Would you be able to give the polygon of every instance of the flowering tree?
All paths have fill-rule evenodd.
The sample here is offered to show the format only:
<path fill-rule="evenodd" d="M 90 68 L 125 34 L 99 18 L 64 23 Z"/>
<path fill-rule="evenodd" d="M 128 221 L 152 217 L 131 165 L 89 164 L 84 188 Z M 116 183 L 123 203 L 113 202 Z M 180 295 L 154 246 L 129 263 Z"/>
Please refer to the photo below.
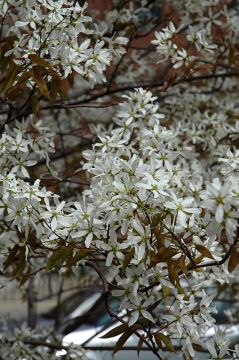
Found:
<path fill-rule="evenodd" d="M 239 11 L 237 2 L 227 0 L 109 1 L 109 8 L 103 15 L 83 1 L 55 0 L 0 0 L 0 99 L 1 103 L 0 176 L 0 221 L 1 277 L 21 284 L 30 283 L 35 276 L 53 270 L 63 277 L 68 273 L 76 274 L 85 269 L 101 279 L 108 313 L 123 324 L 107 335 L 121 335 L 114 351 L 119 350 L 133 333 L 139 337 L 138 351 L 144 343 L 160 360 L 169 351 L 175 351 L 173 340 L 188 360 L 194 357 L 195 349 L 207 347 L 209 359 L 239 358 L 238 349 L 229 349 L 226 334 L 218 333 L 210 303 L 226 288 L 231 297 L 238 300 L 239 220 L 239 152 L 237 148 L 239 133 L 238 81 L 239 49 Z M 50 339 L 47 333 L 38 334 L 34 329 L 22 328 L 7 338 L 1 337 L 0 357 L 12 359 L 56 359 L 56 349 L 65 349 L 69 359 L 84 357 L 83 349 L 64 346 L 54 333 Z M 127 310 L 127 317 L 119 317 L 109 306 L 109 296 L 120 296 L 121 308 Z M 208 328 L 215 326 L 211 340 L 204 338 Z M 212 294 L 208 289 L 213 286 L 217 290 Z M 156 316 L 155 310 L 160 306 L 160 314 Z"/>

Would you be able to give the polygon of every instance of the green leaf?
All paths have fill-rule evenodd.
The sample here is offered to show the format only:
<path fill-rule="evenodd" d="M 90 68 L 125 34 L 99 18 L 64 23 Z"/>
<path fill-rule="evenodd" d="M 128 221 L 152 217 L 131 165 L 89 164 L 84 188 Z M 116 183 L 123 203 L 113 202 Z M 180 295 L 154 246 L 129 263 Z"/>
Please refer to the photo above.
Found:
<path fill-rule="evenodd" d="M 169 336 L 163 334 L 158 332 L 159 333 L 155 333 L 154 336 L 156 342 L 159 347 L 162 348 L 162 342 L 163 342 L 169 351 L 174 352 L 175 350 L 173 346 L 169 337 Z"/>
<path fill-rule="evenodd" d="M 115 347 L 114 348 L 113 354 L 114 354 L 119 351 L 130 337 L 133 333 L 134 332 L 130 329 L 129 329 L 127 330 L 126 330 L 118 340 L 116 343 Z"/>
<path fill-rule="evenodd" d="M 121 334 L 127 329 L 128 329 L 128 325 L 129 324 L 126 323 L 122 324 L 112 329 L 108 332 L 102 336 L 100 337 L 103 338 L 109 338 L 117 336 Z"/>

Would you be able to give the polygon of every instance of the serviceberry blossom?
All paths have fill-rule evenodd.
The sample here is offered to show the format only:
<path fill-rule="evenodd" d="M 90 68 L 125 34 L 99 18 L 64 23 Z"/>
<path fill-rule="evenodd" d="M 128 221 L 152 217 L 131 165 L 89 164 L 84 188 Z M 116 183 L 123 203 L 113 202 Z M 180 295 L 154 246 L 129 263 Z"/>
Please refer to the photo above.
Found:
<path fill-rule="evenodd" d="M 132 310 L 132 311 L 129 322 L 129 326 L 132 326 L 138 319 L 140 315 L 154 323 L 154 319 L 153 319 L 151 314 L 146 310 L 148 306 L 152 303 L 152 299 L 150 299 L 150 298 L 146 300 L 141 304 L 139 299 L 137 298 L 136 298 L 132 300 L 132 303 L 128 303 L 130 302 L 124 304 L 128 309 Z"/>
<path fill-rule="evenodd" d="M 232 1 L 210 0 L 172 0 L 168 3 L 147 1 L 112 2 L 110 11 L 95 13 L 91 3 L 64 0 L 0 0 L 0 102 L 2 106 L 0 113 L 0 272 L 7 280 L 18 281 L 23 287 L 37 275 L 52 271 L 63 278 L 69 275 L 77 279 L 89 274 L 102 287 L 108 312 L 121 322 L 122 337 L 118 344 L 135 333 L 158 358 L 164 358 L 175 348 L 187 359 L 196 357 L 197 348 L 206 350 L 209 359 L 219 359 L 227 356 L 238 357 L 238 347 L 231 348 L 228 326 L 222 331 L 216 322 L 214 301 L 228 296 L 238 308 L 239 161 L 238 142 L 239 126 L 238 85 L 238 7 Z M 10 335 L 11 349 L 6 338 L 1 336 L 0 357 L 18 359 L 57 359 L 54 343 L 43 330 L 40 335 L 24 326 Z M 111 311 L 108 302 L 110 295 L 118 297 L 122 316 Z M 85 353 L 70 347 L 66 358 L 77 359 Z M 39 352 L 27 342 L 36 338 L 40 347 Z M 44 345 L 51 344 L 52 352 Z M 63 341 L 59 338 L 57 349 Z M 230 313 L 229 322 L 234 320 Z"/>
<path fill-rule="evenodd" d="M 104 38 L 97 31 L 90 16 L 85 15 L 87 4 L 81 6 L 76 2 L 73 6 L 73 1 L 60 1 L 34 0 L 20 1 L 12 5 L 6 1 L 2 0 L 0 6 L 7 8 L 3 11 L 8 14 L 8 35 L 16 34 L 13 48 L 5 52 L 5 56 L 13 56 L 16 63 L 30 69 L 32 68 L 32 55 L 45 60 L 49 65 L 61 76 L 66 77 L 74 71 L 78 73 L 82 80 L 92 87 L 96 84 L 106 80 L 104 74 L 105 69 L 110 63 L 112 59 L 112 54 L 124 54 L 124 45 L 128 42 L 124 37 Z"/>

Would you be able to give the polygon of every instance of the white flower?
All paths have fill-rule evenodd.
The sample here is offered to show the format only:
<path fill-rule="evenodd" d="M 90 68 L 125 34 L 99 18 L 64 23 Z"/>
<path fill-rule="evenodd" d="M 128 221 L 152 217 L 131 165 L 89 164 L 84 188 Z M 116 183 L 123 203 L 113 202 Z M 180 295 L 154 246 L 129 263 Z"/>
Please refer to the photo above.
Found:
<path fill-rule="evenodd" d="M 224 208 L 228 209 L 229 208 L 232 201 L 231 194 L 231 186 L 230 182 L 225 182 L 222 186 L 222 184 L 218 178 L 214 179 L 212 183 L 207 185 L 207 189 L 203 191 L 202 190 L 201 197 L 203 199 L 202 203 L 202 207 L 203 207 L 210 210 L 214 212 L 216 221 L 219 223 L 223 222 Z"/>
<path fill-rule="evenodd" d="M 106 266 L 110 266 L 111 265 L 114 258 L 115 257 L 119 259 L 124 259 L 124 256 L 121 250 L 125 249 L 128 247 L 127 243 L 121 243 L 117 241 L 117 235 L 115 231 L 110 231 L 110 236 L 109 241 L 110 242 L 106 243 L 101 242 L 100 245 L 101 248 L 108 252 L 106 259 Z"/>
<path fill-rule="evenodd" d="M 179 49 L 172 60 L 173 64 L 174 63 L 173 67 L 176 69 L 184 65 L 187 66 L 192 62 L 195 60 L 195 56 L 189 56 L 186 50 L 185 49 L 181 49 L 180 51 Z"/>
<path fill-rule="evenodd" d="M 42 218 L 47 220 L 49 222 L 50 228 L 53 230 L 51 231 L 55 231 L 58 225 L 59 221 L 63 216 L 63 209 L 65 205 L 65 201 L 60 202 L 55 208 L 55 206 L 51 207 L 48 198 L 45 198 L 45 203 L 47 211 L 46 211 L 42 213 Z"/>
<path fill-rule="evenodd" d="M 30 143 L 30 141 L 26 140 L 23 138 L 23 134 L 20 132 L 18 132 L 15 138 L 9 138 L 9 139 L 11 142 L 11 148 L 10 146 L 11 151 L 23 152 L 25 153 L 29 151 L 29 149 L 28 147 Z"/>
<path fill-rule="evenodd" d="M 229 355 L 228 348 L 229 342 L 224 340 L 225 341 L 220 341 L 220 342 L 216 340 L 210 340 L 206 342 L 206 345 L 209 352 L 211 356 L 210 359 L 216 360 L 221 359 L 226 355 Z"/>
<path fill-rule="evenodd" d="M 139 298 L 133 298 L 132 297 L 131 302 L 125 302 L 124 305 L 127 309 L 132 310 L 128 324 L 130 326 L 131 326 L 135 323 L 136 323 L 140 315 L 147 319 L 153 323 L 154 323 L 154 318 L 153 320 L 151 313 L 146 310 L 148 306 L 152 304 L 152 298 L 149 298 L 147 299 L 143 302 L 141 302 Z"/>
<path fill-rule="evenodd" d="M 175 325 L 179 337 L 182 337 L 186 330 L 190 328 L 190 332 L 192 333 L 196 329 L 196 325 L 189 316 L 188 314 L 190 309 L 185 308 L 181 308 L 182 306 L 179 301 L 176 301 L 172 307 L 170 307 L 170 314 L 164 315 L 163 316 L 164 320 L 165 318 L 175 329 Z M 190 306 L 193 307 L 194 305 Z"/>
<path fill-rule="evenodd" d="M 217 45 L 215 44 L 208 44 L 208 42 L 206 40 L 206 36 L 207 34 L 205 29 L 199 31 L 195 31 L 193 27 L 189 26 L 189 29 L 190 33 L 187 37 L 188 40 L 193 42 L 195 45 L 198 51 L 202 51 L 203 50 L 207 51 L 211 53 L 217 48 Z"/>
<path fill-rule="evenodd" d="M 194 201 L 195 200 L 191 197 L 183 198 L 177 198 L 177 197 L 173 192 L 171 195 L 173 199 L 173 201 L 166 201 L 164 204 L 165 207 L 172 210 L 175 210 L 176 216 L 177 216 L 179 221 L 182 225 L 182 226 L 186 226 L 186 223 L 188 218 L 188 214 L 199 214 L 201 210 L 195 207 L 190 207 L 193 205 Z"/>
<path fill-rule="evenodd" d="M 11 159 L 13 166 L 11 170 L 13 173 L 18 172 L 22 173 L 23 176 L 27 178 L 29 177 L 29 174 L 26 168 L 26 167 L 30 167 L 36 164 L 38 162 L 35 160 L 28 160 L 29 156 L 26 154 L 23 155 L 19 157 L 21 158 L 16 158 L 12 156 L 8 157 Z"/>
<path fill-rule="evenodd" d="M 222 172 L 224 175 L 236 172 L 235 173 L 239 172 L 239 150 L 235 150 L 233 153 L 231 150 L 228 150 L 225 158 L 220 158 L 217 160 L 223 163 Z"/>

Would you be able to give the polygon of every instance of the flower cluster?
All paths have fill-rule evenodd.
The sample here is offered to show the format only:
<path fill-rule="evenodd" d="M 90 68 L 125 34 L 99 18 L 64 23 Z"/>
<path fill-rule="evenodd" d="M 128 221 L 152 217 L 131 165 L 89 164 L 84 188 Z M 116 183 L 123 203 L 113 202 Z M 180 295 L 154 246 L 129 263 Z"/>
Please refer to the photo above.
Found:
<path fill-rule="evenodd" d="M 44 158 L 49 165 L 49 154 L 55 151 L 54 139 L 55 133 L 51 131 L 49 127 L 44 125 L 42 120 L 35 122 L 30 119 L 21 123 L 17 121 L 13 130 L 6 126 L 6 132 L 3 133 L 0 141 L 0 145 L 1 161 L 0 159 L 1 176 L 8 175 L 9 169 L 12 174 L 16 174 L 24 178 L 28 178 L 29 174 L 26 168 L 35 165 L 39 159 Z"/>
<path fill-rule="evenodd" d="M 8 358 L 12 360 L 19 359 L 32 360 L 33 358 L 36 360 L 46 359 L 49 360 L 55 360 L 59 359 L 59 352 L 53 352 L 52 349 L 61 349 L 61 344 L 62 340 L 59 335 L 57 338 L 51 339 L 49 338 L 48 333 L 45 329 L 41 329 L 41 333 L 36 333 L 36 331 L 32 330 L 24 325 L 20 328 L 15 328 L 12 334 L 8 333 L 8 338 L 2 337 L 0 339 L 0 354 L 2 358 Z M 71 345 L 65 350 L 61 350 L 65 352 L 65 357 L 70 360 L 83 359 L 85 355 L 83 351 L 75 346 Z M 1 319 L 1 324 L 3 329 L 7 332 L 9 327 L 8 321 Z M 49 343 L 49 340 L 54 340 L 51 342 L 52 346 L 48 347 Z M 48 341 L 44 341 L 47 335 Z M 38 348 L 36 351 L 36 346 Z"/>
<path fill-rule="evenodd" d="M 126 101 L 122 103 L 115 118 L 116 128 L 99 136 L 100 142 L 96 143 L 93 150 L 84 151 L 84 155 L 87 160 L 84 166 L 92 175 L 92 184 L 79 202 L 67 203 L 52 193 L 41 187 L 38 179 L 32 185 L 16 177 L 22 175 L 27 176 L 25 168 L 28 164 L 20 168 L 13 165 L 12 170 L 1 177 L 2 186 L 1 199 L 2 216 L 8 224 L 16 227 L 16 242 L 18 232 L 26 232 L 26 258 L 31 251 L 28 247 L 27 241 L 28 233 L 33 231 L 46 249 L 58 248 L 60 244 L 68 244 L 73 241 L 105 256 L 107 266 L 114 269 L 117 286 L 121 289 L 116 291 L 115 295 L 124 295 L 122 307 L 132 310 L 129 325 L 133 325 L 140 316 L 154 322 L 148 309 L 152 303 L 157 302 L 162 295 L 163 288 L 167 288 L 176 301 L 168 314 L 163 313 L 159 321 L 162 327 L 165 320 L 177 326 L 169 329 L 177 336 L 185 338 L 183 346 L 192 356 L 193 352 L 192 346 L 213 322 L 208 307 L 211 301 L 205 301 L 208 305 L 197 302 L 191 291 L 193 287 L 197 292 L 205 282 L 206 275 L 208 286 L 214 282 L 218 275 L 217 267 L 209 273 L 197 273 L 200 258 L 200 264 L 205 265 L 212 259 L 218 261 L 222 260 L 224 252 L 222 238 L 226 236 L 229 244 L 235 242 L 239 214 L 237 210 L 239 201 L 236 183 L 229 179 L 225 182 L 216 178 L 203 177 L 200 170 L 192 167 L 196 157 L 196 149 L 184 147 L 179 134 L 160 125 L 166 116 L 159 112 L 159 107 L 151 93 L 140 88 L 126 96 Z M 5 152 L 24 153 L 32 140 L 25 139 L 15 130 L 15 138 L 3 133 L 5 144 Z M 220 282 L 228 282 L 230 278 L 225 263 L 220 270 Z M 182 288 L 182 281 L 191 267 L 190 291 Z M 184 274 L 181 278 L 174 268 L 178 261 Z M 181 296 L 182 290 L 185 296 L 190 296 L 190 302 L 185 301 Z M 130 254 L 125 272 L 125 255 Z"/>
<path fill-rule="evenodd" d="M 189 52 L 183 47 L 179 48 L 176 41 L 175 42 L 176 35 L 183 31 L 183 26 L 180 26 L 177 30 L 174 25 L 171 21 L 168 27 L 164 28 L 159 32 L 155 32 L 156 39 L 151 42 L 156 46 L 156 50 L 160 57 L 159 63 L 169 59 L 174 65 L 172 66 L 176 69 L 184 65 L 188 67 L 191 63 L 199 58 L 193 55 L 189 55 Z M 213 52 L 217 47 L 217 45 L 213 44 L 210 45 L 206 40 L 206 30 L 196 30 L 191 26 L 189 26 L 189 34 L 187 35 L 187 39 L 190 43 L 189 48 L 194 45 L 198 52 Z"/>
<path fill-rule="evenodd" d="M 78 73 L 84 83 L 85 80 L 92 87 L 97 83 L 105 81 L 104 73 L 107 65 L 109 65 L 112 59 L 112 55 L 125 53 L 123 47 L 127 41 L 124 37 L 117 37 L 103 38 L 92 22 L 92 17 L 85 15 L 86 5 L 82 6 L 71 1 L 33 0 L 13 2 L 3 0 L 0 2 L 1 14 L 6 23 L 4 28 L 5 32 L 5 36 L 12 36 L 16 37 L 12 48 L 5 52 L 5 56 L 12 55 L 16 63 L 26 68 L 31 68 L 32 63 L 31 59 L 31 55 L 36 55 L 42 59 L 46 60 L 50 67 L 53 67 L 62 77 L 66 77 L 73 72 Z"/>
<path fill-rule="evenodd" d="M 172 251 L 172 259 L 186 256 L 189 265 L 206 247 L 207 254 L 205 258 L 222 259 L 223 250 L 220 244 L 220 233 L 225 231 L 230 242 L 234 242 L 237 225 L 238 214 L 237 210 L 238 200 L 236 193 L 236 183 L 231 180 L 223 184 L 216 178 L 206 184 L 207 178 L 202 178 L 200 169 L 193 169 L 196 153 L 193 157 L 192 147 L 190 157 L 187 147 L 181 147 L 178 135 L 160 125 L 160 119 L 164 118 L 163 114 L 158 113 L 158 105 L 153 103 L 155 99 L 150 92 L 139 89 L 127 97 L 127 102 L 122 104 L 115 120 L 118 126 L 108 135 L 100 136 L 101 143 L 95 145 L 96 151 L 88 151 L 83 154 L 87 160 L 85 167 L 93 174 L 91 189 L 86 192 L 90 199 L 101 208 L 105 206 L 104 212 L 106 217 L 104 221 L 115 229 L 120 229 L 122 236 L 128 235 L 123 244 L 114 242 L 115 252 L 110 252 L 111 262 L 114 255 L 115 265 L 120 269 L 121 256 L 115 255 L 128 244 L 128 250 L 135 249 L 125 276 L 119 275 L 118 284 L 123 285 L 122 293 L 128 294 L 125 308 L 129 308 L 128 300 L 139 309 L 139 296 L 142 297 L 142 305 L 146 301 L 143 294 L 139 290 L 155 281 L 155 271 L 147 271 L 147 264 L 152 262 L 152 253 L 157 247 L 161 237 L 153 228 L 158 226 L 163 240 L 165 251 Z M 161 271 L 166 282 L 168 276 L 166 263 L 162 260 L 162 266 Z M 228 281 L 228 274 L 225 267 L 224 281 Z M 204 281 L 195 273 L 197 281 Z M 215 278 L 212 271 L 211 282 Z M 173 285 L 175 293 L 179 291 Z"/>

